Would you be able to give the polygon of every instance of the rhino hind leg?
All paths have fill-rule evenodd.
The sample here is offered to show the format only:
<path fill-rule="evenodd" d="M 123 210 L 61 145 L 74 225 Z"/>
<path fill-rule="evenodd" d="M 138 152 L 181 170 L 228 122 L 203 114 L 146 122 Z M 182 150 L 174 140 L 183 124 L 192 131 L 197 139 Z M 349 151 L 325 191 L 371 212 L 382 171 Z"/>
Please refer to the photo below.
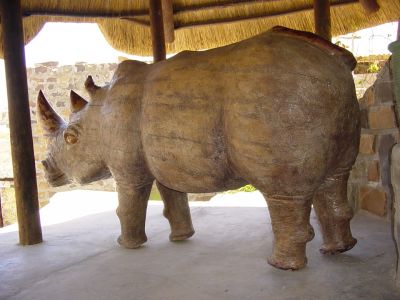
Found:
<path fill-rule="evenodd" d="M 168 188 L 163 185 L 157 181 L 156 184 L 161 196 L 164 203 L 164 209 L 163 213 L 169 222 L 171 229 L 171 233 L 169 237 L 170 241 L 181 241 L 190 238 L 195 232 L 193 228 L 188 202 L 188 198 L 186 193 L 179 192 Z"/>
<path fill-rule="evenodd" d="M 347 201 L 347 181 L 350 173 L 346 171 L 330 177 L 326 179 L 324 183 L 319 187 L 314 195 L 313 205 L 317 216 L 323 237 L 323 244 L 320 250 L 321 253 L 331 255 L 347 251 L 354 247 L 357 241 L 352 236 L 350 228 L 350 221 L 353 216 L 353 212 Z"/>
<path fill-rule="evenodd" d="M 277 268 L 287 270 L 297 270 L 302 268 L 307 264 L 306 251 L 306 243 L 314 238 L 314 231 L 309 221 L 310 216 L 312 196 L 300 197 L 276 197 L 272 198 L 265 195 L 267 202 L 271 220 L 274 237 L 273 253 L 268 259 L 269 264 Z"/>

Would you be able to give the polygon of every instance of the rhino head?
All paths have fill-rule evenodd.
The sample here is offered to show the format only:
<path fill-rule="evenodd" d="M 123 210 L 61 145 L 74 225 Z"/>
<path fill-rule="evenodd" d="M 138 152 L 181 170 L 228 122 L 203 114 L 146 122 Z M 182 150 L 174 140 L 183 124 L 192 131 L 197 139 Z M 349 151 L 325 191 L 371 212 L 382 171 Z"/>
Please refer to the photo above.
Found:
<path fill-rule="evenodd" d="M 68 122 L 64 121 L 54 110 L 46 99 L 42 91 L 40 90 L 37 101 L 37 109 L 38 119 L 44 133 L 48 140 L 46 159 L 42 161 L 45 171 L 45 176 L 50 185 L 55 186 L 61 186 L 73 182 L 81 184 L 86 184 L 101 179 L 110 177 L 110 173 L 103 160 L 101 150 L 98 124 L 100 116 L 96 115 L 89 102 L 84 99 L 72 90 L 70 95 L 71 113 Z M 91 77 L 89 76 L 85 84 L 87 90 L 89 91 L 100 87 L 95 86 Z"/>

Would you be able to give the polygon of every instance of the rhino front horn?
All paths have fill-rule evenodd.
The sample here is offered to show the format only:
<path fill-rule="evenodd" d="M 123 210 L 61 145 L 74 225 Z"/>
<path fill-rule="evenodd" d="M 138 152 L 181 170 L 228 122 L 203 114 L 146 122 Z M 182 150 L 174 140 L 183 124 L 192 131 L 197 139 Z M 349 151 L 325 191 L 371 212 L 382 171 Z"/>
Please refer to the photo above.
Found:
<path fill-rule="evenodd" d="M 71 106 L 71 110 L 74 114 L 75 113 L 83 109 L 88 103 L 88 102 L 79 95 L 72 90 L 71 90 L 70 94 Z"/>
<path fill-rule="evenodd" d="M 46 134 L 51 134 L 59 130 L 65 123 L 63 119 L 56 113 L 46 99 L 42 91 L 40 90 L 38 95 L 37 104 L 37 112 L 38 120 Z"/>

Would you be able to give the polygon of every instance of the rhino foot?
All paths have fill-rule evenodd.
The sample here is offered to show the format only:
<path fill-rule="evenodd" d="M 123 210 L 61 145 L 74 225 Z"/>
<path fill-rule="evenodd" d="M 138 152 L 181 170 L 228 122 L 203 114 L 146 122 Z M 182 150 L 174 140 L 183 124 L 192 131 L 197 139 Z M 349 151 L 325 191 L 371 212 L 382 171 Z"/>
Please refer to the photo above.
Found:
<path fill-rule="evenodd" d="M 135 239 L 126 239 L 121 236 L 118 237 L 118 242 L 122 247 L 130 249 L 134 249 L 138 248 L 147 241 L 147 237 L 145 236 L 141 238 Z"/>
<path fill-rule="evenodd" d="M 274 256 L 270 256 L 267 260 L 270 265 L 276 268 L 284 270 L 293 270 L 293 271 L 301 269 L 305 267 L 307 263 L 307 259 L 305 256 L 304 259 L 278 259 Z"/>
<path fill-rule="evenodd" d="M 185 240 L 189 238 L 194 235 L 195 231 L 193 230 L 188 231 L 190 232 L 182 233 L 171 233 L 169 237 L 169 240 L 172 242 L 176 242 Z"/>
<path fill-rule="evenodd" d="M 335 244 L 331 243 L 327 244 L 323 244 L 319 251 L 323 254 L 328 255 L 334 255 L 340 253 L 345 252 L 351 249 L 356 245 L 357 241 L 355 238 L 351 238 L 348 242 L 340 242 Z"/>

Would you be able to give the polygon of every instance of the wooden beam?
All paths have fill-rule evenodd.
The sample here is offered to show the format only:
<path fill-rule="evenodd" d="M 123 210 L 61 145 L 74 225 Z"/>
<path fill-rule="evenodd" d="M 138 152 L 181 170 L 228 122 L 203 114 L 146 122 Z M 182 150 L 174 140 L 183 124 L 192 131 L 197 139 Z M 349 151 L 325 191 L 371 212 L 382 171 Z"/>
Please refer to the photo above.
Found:
<path fill-rule="evenodd" d="M 190 28 L 194 27 L 214 25 L 225 24 L 230 24 L 250 20 L 255 20 L 281 16 L 287 16 L 293 14 L 311 11 L 314 7 L 311 3 L 310 5 L 305 5 L 302 7 L 294 9 L 287 11 L 272 13 L 267 13 L 263 12 L 245 16 L 240 16 L 228 18 L 220 18 L 214 19 L 202 20 L 191 22 L 179 22 L 175 21 L 175 28 L 176 30 L 184 28 Z M 356 3 L 358 3 L 358 0 L 345 0 L 339 3 L 331 4 L 331 7 L 338 7 Z"/>
<path fill-rule="evenodd" d="M 162 0 L 162 4 L 163 20 L 164 28 L 165 40 L 168 44 L 173 42 L 175 38 L 174 33 L 174 19 L 173 4 L 172 0 Z"/>
<path fill-rule="evenodd" d="M 65 8 L 61 11 L 56 9 L 52 9 L 25 9 L 22 14 L 24 17 L 31 16 L 52 16 L 75 17 L 98 18 L 125 18 L 141 16 L 148 16 L 150 12 L 146 9 L 127 10 L 116 12 L 109 12 L 90 10 L 82 10 L 78 11 L 72 10 Z M 234 6 L 245 5 L 249 4 L 249 5 L 257 3 L 264 2 L 281 1 L 279 0 L 226 0 L 217 2 L 213 1 L 208 3 L 197 4 L 191 5 L 177 6 L 174 12 L 177 13 L 194 12 L 203 10 L 208 9 L 219 9 L 228 8 Z M 166 2 L 172 2 L 172 0 L 168 0 Z"/>
<path fill-rule="evenodd" d="M 226 0 L 224 1 L 212 1 L 208 3 L 195 4 L 189 5 L 178 6 L 178 3 L 174 8 L 174 12 L 175 14 L 179 14 L 189 12 L 195 12 L 203 10 L 211 10 L 219 9 L 217 10 L 229 8 L 237 6 L 241 6 L 252 5 L 264 2 L 273 2 L 282 1 L 280 0 Z"/>
<path fill-rule="evenodd" d="M 364 9 L 368 14 L 376 12 L 380 9 L 379 5 L 376 0 L 360 0 L 360 2 Z"/>
<path fill-rule="evenodd" d="M 15 188 L 15 193 L 19 231 L 20 245 L 30 245 L 42 242 L 42 236 L 39 213 L 38 196 L 34 155 L 28 94 L 27 80 L 24 49 L 24 42 L 20 0 L 4 1 L 0 1 L 1 24 L 3 40 L 8 102 L 8 107 L 13 168 Z"/>
<path fill-rule="evenodd" d="M 329 41 L 331 41 L 331 26 L 330 9 L 330 5 L 329 0 L 314 0 L 314 17 L 315 29 L 315 33 L 321 37 Z"/>
<path fill-rule="evenodd" d="M 163 17 L 161 0 L 149 0 L 149 11 L 150 17 L 151 33 L 152 39 L 153 57 L 153 61 L 156 62 L 161 61 L 166 59 L 166 53 L 164 33 Z"/>
<path fill-rule="evenodd" d="M 54 16 L 67 17 L 90 18 L 119 18 L 143 16 L 148 16 L 149 13 L 147 9 L 145 10 L 128 10 L 116 12 L 108 12 L 88 10 L 76 11 L 66 8 L 61 11 L 54 9 L 25 9 L 22 13 L 23 17 L 34 16 Z"/>
<path fill-rule="evenodd" d="M 136 23 L 143 26 L 149 27 L 151 26 L 150 21 L 142 19 L 140 19 L 136 17 L 124 17 L 120 19 L 125 20 L 135 23 Z"/>

